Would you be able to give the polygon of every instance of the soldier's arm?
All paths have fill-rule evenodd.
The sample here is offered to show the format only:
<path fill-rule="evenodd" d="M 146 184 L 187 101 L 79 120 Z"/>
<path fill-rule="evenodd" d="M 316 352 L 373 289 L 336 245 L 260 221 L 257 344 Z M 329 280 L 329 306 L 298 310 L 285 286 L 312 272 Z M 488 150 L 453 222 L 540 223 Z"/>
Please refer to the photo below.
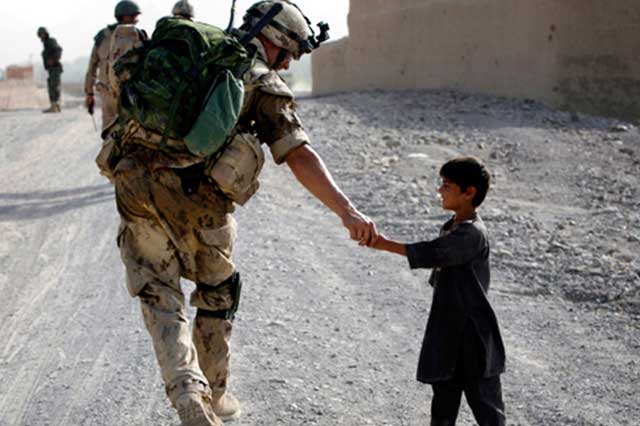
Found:
<path fill-rule="evenodd" d="M 62 51 L 63 50 L 55 38 L 50 38 L 50 59 L 53 61 L 51 62 L 56 64 L 60 62 Z"/>
<path fill-rule="evenodd" d="M 332 211 L 341 218 L 344 226 L 349 230 L 351 238 L 365 245 L 374 244 L 378 236 L 374 223 L 366 216 L 357 210 L 337 185 L 319 155 L 309 146 L 305 144 L 290 151 L 285 157 L 285 161 L 299 182 L 313 195 Z"/>
<path fill-rule="evenodd" d="M 248 109 L 255 111 L 255 122 L 254 126 L 260 140 L 267 143 L 276 163 L 286 162 L 296 177 L 307 190 L 341 218 L 343 224 L 349 231 L 351 238 L 358 241 L 363 245 L 374 243 L 378 236 L 374 223 L 366 216 L 358 211 L 337 185 L 322 160 L 309 144 L 309 139 L 296 112 L 296 105 L 293 94 L 282 80 L 273 72 L 269 72 L 259 80 L 260 88 L 252 92 Z"/>
<path fill-rule="evenodd" d="M 54 58 L 56 62 L 60 62 L 61 60 L 63 50 L 61 46 L 56 42 L 56 49 L 54 54 Z"/>
<path fill-rule="evenodd" d="M 87 72 L 85 78 L 84 87 L 84 91 L 86 95 L 94 95 L 94 88 L 97 76 L 97 72 L 99 64 L 98 45 L 94 44 L 89 60 Z"/>

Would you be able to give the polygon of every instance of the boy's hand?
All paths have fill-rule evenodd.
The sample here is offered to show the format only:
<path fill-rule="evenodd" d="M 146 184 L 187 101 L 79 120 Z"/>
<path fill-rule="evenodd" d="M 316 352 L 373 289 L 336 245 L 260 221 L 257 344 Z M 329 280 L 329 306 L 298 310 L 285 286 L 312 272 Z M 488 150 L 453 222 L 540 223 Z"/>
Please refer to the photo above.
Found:
<path fill-rule="evenodd" d="M 379 247 L 383 242 L 387 240 L 386 236 L 381 233 L 378 233 L 378 237 L 375 241 L 371 241 L 367 244 L 360 243 L 360 245 L 365 245 L 370 248 L 376 249 L 380 249 L 380 247 Z"/>
<path fill-rule="evenodd" d="M 380 233 L 378 232 L 376 235 L 375 240 L 373 237 L 371 240 L 367 241 L 358 241 L 358 245 L 373 248 L 377 248 L 381 241 L 386 239 L 386 237 Z"/>

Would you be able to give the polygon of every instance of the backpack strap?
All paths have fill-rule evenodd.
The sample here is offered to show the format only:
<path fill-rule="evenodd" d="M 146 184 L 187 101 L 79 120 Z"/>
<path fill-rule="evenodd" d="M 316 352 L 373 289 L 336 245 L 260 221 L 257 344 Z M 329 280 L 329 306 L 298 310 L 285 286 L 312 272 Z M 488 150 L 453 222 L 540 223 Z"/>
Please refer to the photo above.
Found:
<path fill-rule="evenodd" d="M 166 146 L 168 135 L 170 130 L 173 126 L 177 112 L 181 102 L 182 98 L 182 94 L 189 85 L 190 81 L 184 79 L 178 88 L 171 106 L 169 113 L 169 120 L 163 132 L 162 138 L 160 142 L 160 146 L 164 148 Z"/>

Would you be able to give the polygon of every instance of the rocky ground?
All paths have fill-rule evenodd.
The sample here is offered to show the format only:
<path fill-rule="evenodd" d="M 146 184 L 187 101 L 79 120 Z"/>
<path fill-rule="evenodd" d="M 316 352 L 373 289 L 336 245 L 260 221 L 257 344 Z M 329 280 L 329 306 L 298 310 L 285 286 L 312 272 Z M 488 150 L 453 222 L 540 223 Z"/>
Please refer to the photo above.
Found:
<path fill-rule="evenodd" d="M 439 166 L 448 159 L 461 154 L 482 157 L 493 171 L 494 185 L 480 212 L 492 236 L 492 299 L 507 347 L 508 371 L 502 378 L 509 425 L 547 425 L 634 426 L 640 416 L 640 194 L 640 132 L 629 123 L 551 110 L 536 102 L 452 93 L 454 92 L 353 93 L 300 100 L 300 113 L 316 148 L 353 202 L 375 220 L 383 233 L 407 242 L 434 237 L 446 216 L 435 197 Z M 111 187 L 98 175 L 92 162 L 100 144 L 89 119 L 79 108 L 51 116 L 32 111 L 0 113 L 2 190 L 0 194 L 0 342 L 0 426 L 89 425 L 178 425 L 177 418 L 167 403 L 136 302 L 127 296 L 114 239 L 117 220 Z M 404 258 L 355 246 L 334 216 L 308 195 L 285 167 L 267 165 L 260 193 L 237 213 L 240 231 L 234 257 L 246 280 L 234 334 L 232 388 L 243 403 L 243 417 L 234 424 L 244 425 L 415 426 L 428 424 L 430 389 L 414 381 L 416 363 L 431 296 L 426 271 L 410 272 Z M 459 425 L 474 425 L 468 409 L 463 405 Z"/>
<path fill-rule="evenodd" d="M 401 92 L 347 95 L 310 102 L 310 111 L 301 113 L 323 140 L 319 148 L 324 156 L 332 159 L 340 181 L 345 181 L 359 206 L 365 204 L 371 215 L 396 235 L 412 239 L 419 238 L 434 227 L 422 221 L 440 213 L 434 190 L 437 184 L 438 160 L 457 155 L 474 155 L 484 160 L 493 171 L 493 188 L 481 213 L 492 226 L 495 267 L 518 278 L 527 278 L 526 291 L 532 295 L 557 295 L 574 302 L 585 302 L 592 307 L 626 312 L 640 319 L 640 257 L 640 191 L 637 186 L 640 173 L 640 141 L 637 128 L 630 124 L 582 115 L 551 111 L 536 102 L 469 96 L 452 92 L 430 93 Z M 318 118 L 321 123 L 345 120 L 338 135 L 333 134 L 335 128 L 310 123 Z M 433 156 L 434 151 L 444 155 Z"/>

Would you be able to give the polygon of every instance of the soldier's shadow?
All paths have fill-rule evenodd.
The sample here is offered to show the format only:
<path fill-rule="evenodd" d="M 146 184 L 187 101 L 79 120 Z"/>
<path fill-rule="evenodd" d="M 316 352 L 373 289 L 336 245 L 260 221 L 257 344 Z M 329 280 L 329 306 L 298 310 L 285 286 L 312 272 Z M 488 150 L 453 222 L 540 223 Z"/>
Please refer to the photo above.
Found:
<path fill-rule="evenodd" d="M 101 184 L 56 191 L 37 191 L 21 193 L 0 193 L 0 222 L 8 221 L 41 219 L 60 214 L 76 209 L 113 200 L 114 196 L 114 190 L 112 184 Z"/>

